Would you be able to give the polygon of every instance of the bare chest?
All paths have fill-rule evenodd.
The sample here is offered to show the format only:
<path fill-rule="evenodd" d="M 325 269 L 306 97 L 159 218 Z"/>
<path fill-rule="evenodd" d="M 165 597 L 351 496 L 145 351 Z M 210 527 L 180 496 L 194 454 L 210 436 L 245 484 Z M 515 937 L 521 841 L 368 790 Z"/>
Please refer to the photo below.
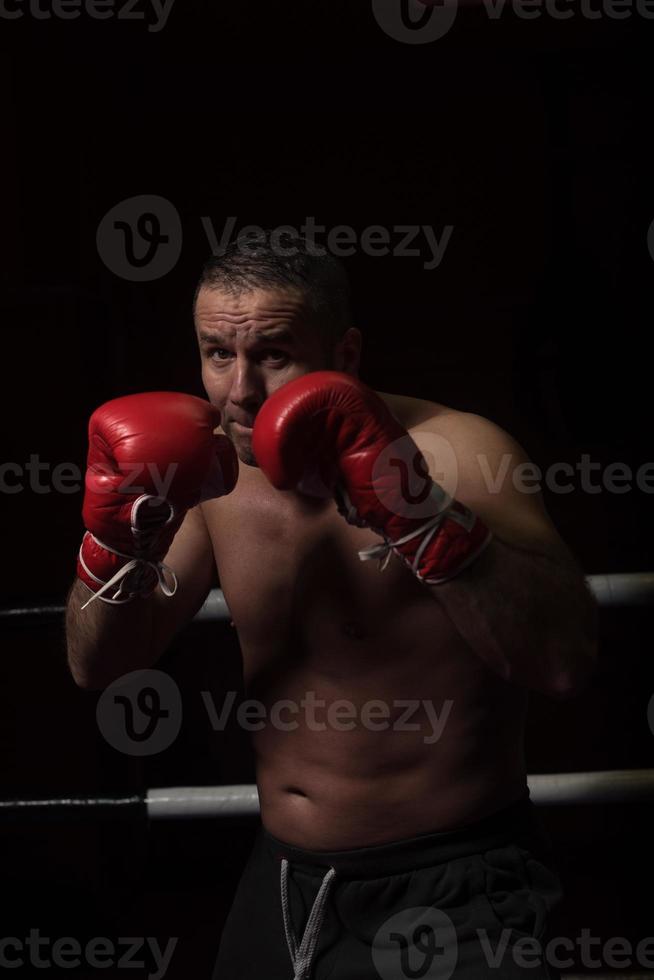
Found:
<path fill-rule="evenodd" d="M 398 663 L 405 672 L 425 675 L 425 659 L 433 670 L 435 648 L 439 649 L 439 662 L 445 667 L 449 654 L 460 663 L 461 639 L 428 589 L 416 580 L 400 559 L 393 555 L 383 572 L 377 560 L 361 561 L 357 552 L 382 540 L 373 532 L 348 525 L 332 503 L 305 510 L 286 500 L 277 506 L 235 494 L 210 504 L 206 512 L 222 588 L 241 642 L 246 682 L 270 672 L 288 682 L 294 672 L 315 671 L 338 687 L 347 676 L 349 687 L 368 683 L 372 672 L 379 683 L 397 681 Z"/>

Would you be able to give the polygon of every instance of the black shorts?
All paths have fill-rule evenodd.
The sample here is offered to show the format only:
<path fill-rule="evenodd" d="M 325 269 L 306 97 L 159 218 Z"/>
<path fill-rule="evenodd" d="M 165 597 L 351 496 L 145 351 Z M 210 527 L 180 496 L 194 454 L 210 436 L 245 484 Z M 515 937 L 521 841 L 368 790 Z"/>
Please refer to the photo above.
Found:
<path fill-rule="evenodd" d="M 287 845 L 261 829 L 241 880 L 223 933 L 213 980 L 446 980 L 450 977 L 497 980 L 557 978 L 559 974 L 547 963 L 548 914 L 561 897 L 561 885 L 551 865 L 549 844 L 528 796 L 482 821 L 451 832 L 430 834 L 387 844 L 337 852 L 311 852 Z"/>

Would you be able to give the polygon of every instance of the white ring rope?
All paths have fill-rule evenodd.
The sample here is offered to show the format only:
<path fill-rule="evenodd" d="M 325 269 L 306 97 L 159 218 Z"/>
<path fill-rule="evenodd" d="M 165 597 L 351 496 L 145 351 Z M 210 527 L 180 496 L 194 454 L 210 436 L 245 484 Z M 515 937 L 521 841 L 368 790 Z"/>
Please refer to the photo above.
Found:
<path fill-rule="evenodd" d="M 589 575 L 585 578 L 600 607 L 633 607 L 654 605 L 654 572 L 639 572 Z M 212 589 L 193 621 L 205 622 L 222 621 L 231 619 L 222 589 Z M 64 610 L 63 606 L 35 606 L 0 609 L 0 620 L 5 619 L 19 620 L 26 617 L 46 620 L 50 617 L 63 615 Z"/>

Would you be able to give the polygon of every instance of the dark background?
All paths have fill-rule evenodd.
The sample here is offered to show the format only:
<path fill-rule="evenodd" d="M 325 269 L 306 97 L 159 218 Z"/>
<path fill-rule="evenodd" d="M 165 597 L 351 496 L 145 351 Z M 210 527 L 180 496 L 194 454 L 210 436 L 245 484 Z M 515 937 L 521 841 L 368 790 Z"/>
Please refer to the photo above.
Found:
<path fill-rule="evenodd" d="M 401 45 L 381 32 L 366 3 L 325 2 L 230 6 L 178 2 L 164 31 L 152 35 L 143 23 L 0 21 L 2 32 L 3 151 L 3 256 L 0 264 L 6 461 L 84 464 L 86 418 L 101 401 L 132 391 L 170 389 L 202 394 L 192 329 L 191 297 L 209 246 L 201 222 L 299 226 L 310 215 L 327 227 L 416 224 L 455 227 L 441 266 L 426 272 L 422 258 L 354 256 L 345 260 L 353 282 L 356 322 L 365 335 L 362 379 L 378 389 L 427 398 L 484 415 L 513 433 L 542 468 L 555 461 L 624 462 L 634 470 L 651 459 L 649 400 L 652 262 L 646 239 L 654 214 L 651 186 L 651 23 L 640 20 L 521 21 L 508 13 L 493 23 L 477 8 L 460 9 L 453 30 L 432 45 Z M 130 821 L 65 820 L 46 824 L 2 821 L 5 921 L 21 937 L 31 927 L 51 936 L 180 936 L 168 977 L 209 976 L 220 928 L 253 831 L 212 821 L 150 825 L 136 813 Z M 197 691 L 239 689 L 239 646 L 229 626 L 190 626 L 161 662 L 180 687 L 185 705 L 182 732 L 171 748 L 147 760 L 127 759 L 103 743 L 95 722 L 96 695 L 78 690 L 67 673 L 60 619 L 18 624 L 5 620 L 2 667 L 3 794 L 6 798 L 141 792 L 147 787 L 251 782 L 252 764 L 242 732 L 212 733 Z M 526 742 L 530 773 L 650 767 L 653 735 L 646 720 L 654 683 L 648 609 L 604 610 L 599 670 L 587 693 L 562 705 L 534 695 Z M 569 892 L 560 934 L 578 936 L 581 928 L 638 941 L 653 932 L 651 806 L 545 810 Z M 3 606 L 64 603 L 81 534 L 81 495 L 26 489 L 2 494 L 5 552 L 1 568 Z M 550 513 L 587 574 L 651 570 L 652 497 L 642 492 L 583 494 L 577 479 L 572 494 L 545 493 Z M 126 198 L 160 194 L 176 207 L 184 229 L 181 256 L 172 272 L 151 282 L 131 283 L 111 272 L 97 253 L 96 232 L 105 212 Z"/>

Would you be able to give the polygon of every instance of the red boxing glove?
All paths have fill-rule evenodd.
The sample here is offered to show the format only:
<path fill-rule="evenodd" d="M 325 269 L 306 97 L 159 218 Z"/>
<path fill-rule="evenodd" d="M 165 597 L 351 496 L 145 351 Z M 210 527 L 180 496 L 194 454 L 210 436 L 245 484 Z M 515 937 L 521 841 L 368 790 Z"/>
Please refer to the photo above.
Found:
<path fill-rule="evenodd" d="M 212 432 L 220 423 L 220 412 L 201 398 L 173 392 L 150 392 L 118 398 L 104 404 L 92 414 L 89 424 L 89 446 L 82 519 L 87 529 L 78 557 L 77 575 L 95 594 L 85 605 L 97 598 L 110 603 L 122 603 L 137 596 L 147 596 L 160 584 L 165 595 L 173 595 L 177 587 L 176 576 L 162 561 L 188 510 L 200 501 L 232 492 L 238 478 L 238 458 L 229 438 Z M 168 572 L 172 585 L 165 580 Z"/>
<path fill-rule="evenodd" d="M 455 500 L 431 479 L 424 457 L 414 441 L 375 392 L 351 375 L 332 371 L 312 372 L 285 384 L 265 401 L 255 420 L 251 444 L 258 464 L 276 488 L 306 490 L 318 481 L 333 491 L 340 513 L 353 525 L 370 528 L 383 537 L 386 543 L 358 552 L 361 559 L 381 558 L 385 569 L 392 550 L 402 557 L 419 580 L 431 585 L 449 580 L 474 561 L 491 539 L 490 530 L 466 507 Z"/>

